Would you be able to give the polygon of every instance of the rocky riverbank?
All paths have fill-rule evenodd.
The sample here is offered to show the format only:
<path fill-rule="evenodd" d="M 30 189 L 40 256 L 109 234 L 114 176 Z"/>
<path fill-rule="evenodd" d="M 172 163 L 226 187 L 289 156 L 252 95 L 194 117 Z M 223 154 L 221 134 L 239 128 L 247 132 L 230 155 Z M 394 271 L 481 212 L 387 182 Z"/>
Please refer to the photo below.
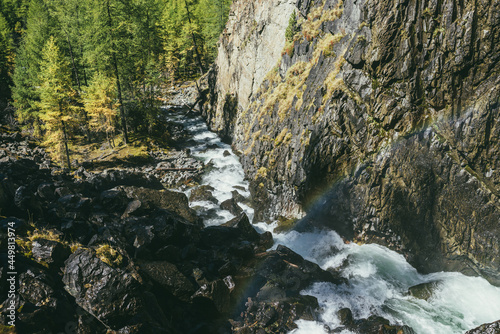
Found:
<path fill-rule="evenodd" d="M 1 254 L 2 262 L 0 290 L 2 296 L 7 296 L 7 226 L 13 223 L 16 233 L 17 251 L 16 255 L 17 293 L 14 299 L 17 319 L 15 329 L 8 327 L 9 299 L 3 300 L 0 319 L 4 332 L 33 333 L 68 332 L 75 333 L 258 333 L 264 332 L 285 333 L 296 327 L 294 321 L 299 319 L 314 320 L 319 316 L 317 298 L 298 293 L 314 282 L 346 283 L 337 273 L 326 271 L 282 245 L 275 250 L 266 252 L 274 243 L 271 233 L 257 234 L 244 213 L 236 212 L 237 217 L 220 226 L 204 227 L 203 221 L 190 206 L 186 195 L 165 188 L 178 186 L 178 182 L 164 177 L 162 166 L 182 166 L 197 169 L 187 176 L 195 181 L 204 165 L 199 161 L 191 161 L 188 152 L 150 152 L 154 163 L 143 166 L 123 166 L 98 172 L 80 168 L 74 172 L 65 171 L 51 165 L 48 155 L 26 136 L 5 129 L 0 136 L 0 205 L 2 217 Z M 346 309 L 345 326 L 351 328 L 366 328 L 365 333 L 396 332 L 398 326 L 389 326 L 386 320 L 379 318 L 353 321 Z M 176 178 L 188 177 L 180 174 Z"/>

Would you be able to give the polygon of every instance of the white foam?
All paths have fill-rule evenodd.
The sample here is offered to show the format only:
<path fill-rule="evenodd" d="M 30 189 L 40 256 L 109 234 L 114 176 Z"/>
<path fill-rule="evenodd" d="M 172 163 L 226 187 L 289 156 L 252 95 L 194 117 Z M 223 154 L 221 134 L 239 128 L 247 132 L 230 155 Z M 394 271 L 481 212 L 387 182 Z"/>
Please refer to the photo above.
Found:
<path fill-rule="evenodd" d="M 350 308 L 355 319 L 367 318 L 372 315 L 382 316 L 394 324 L 405 324 L 413 328 L 417 334 L 445 334 L 462 333 L 481 324 L 498 320 L 500 316 L 500 288 L 492 286 L 484 278 L 468 277 L 458 273 L 435 273 L 427 275 L 420 274 L 399 254 L 379 245 L 367 245 L 345 244 L 335 231 L 300 233 L 294 230 L 286 233 L 277 233 L 273 235 L 275 242 L 273 248 L 280 244 L 287 246 L 308 260 L 318 263 L 323 269 L 338 269 L 343 276 L 348 279 L 348 284 L 336 285 L 324 282 L 315 283 L 300 293 L 315 296 L 318 300 L 322 312 L 319 321 L 297 320 L 298 328 L 290 332 L 294 334 L 313 334 L 326 333 L 325 324 L 331 329 L 339 328 L 340 323 L 336 313 L 343 308 Z M 243 195 L 249 197 L 248 183 L 245 179 L 243 169 L 237 156 L 232 153 L 230 146 L 220 141 L 215 133 L 211 133 L 201 117 L 187 118 L 181 111 L 169 116 L 171 120 L 183 125 L 191 134 L 196 144 L 191 149 L 193 156 L 205 162 L 212 161 L 214 168 L 204 176 L 201 183 L 214 187 L 213 196 L 220 202 L 232 197 L 231 191 L 235 190 L 235 186 L 242 187 L 246 190 L 237 189 Z M 227 221 L 234 217 L 230 212 L 220 209 L 219 205 L 206 201 L 192 202 L 190 206 L 198 206 L 206 210 L 215 210 L 218 217 L 204 220 L 206 225 L 218 225 Z M 413 297 L 408 294 L 408 288 L 415 285 L 435 281 L 441 282 L 427 301 Z M 270 224 L 262 223 L 253 224 L 258 232 L 273 231 L 279 224 L 275 222 Z M 255 211 L 246 204 L 239 204 L 252 220 Z M 347 330 L 342 330 L 341 334 L 352 334 Z M 224 151 L 230 151 L 230 156 L 224 156 Z M 378 158 L 385 157 L 382 152 Z"/>
<path fill-rule="evenodd" d="M 192 156 L 206 163 L 211 161 L 213 165 L 213 169 L 202 177 L 201 184 L 213 186 L 212 195 L 221 203 L 226 200 L 232 198 L 232 191 L 236 190 L 242 195 L 246 197 L 250 196 L 248 189 L 248 183 L 245 179 L 244 172 L 237 156 L 231 152 L 230 145 L 223 143 L 217 135 L 209 130 L 202 117 L 188 117 L 180 111 L 168 115 L 169 119 L 184 126 L 196 144 L 191 147 Z M 230 212 L 220 209 L 219 205 L 207 201 L 191 202 L 190 207 L 198 206 L 205 211 L 216 209 L 217 218 L 205 219 L 204 221 L 206 225 L 220 225 L 235 217 Z M 251 221 L 255 212 L 249 206 L 240 203 L 240 205 Z M 243 187 L 246 190 L 236 189 L 235 186 Z M 224 156 L 225 151 L 229 152 L 229 155 Z M 184 192 L 189 196 L 190 190 Z"/>
<path fill-rule="evenodd" d="M 308 259 L 313 259 L 325 269 L 342 267 L 342 275 L 350 280 L 348 284 L 336 285 L 324 282 L 314 284 L 301 293 L 316 297 L 323 311 L 320 320 L 331 328 L 337 328 L 341 325 L 336 313 L 343 308 L 350 308 L 355 319 L 367 318 L 372 315 L 382 316 L 394 324 L 405 324 L 413 328 L 418 333 L 441 334 L 462 333 L 481 324 L 498 320 L 500 316 L 500 288 L 492 286 L 484 278 L 468 277 L 458 273 L 436 273 L 428 275 L 419 274 L 412 266 L 408 264 L 403 256 L 384 247 L 372 244 L 360 246 L 353 244 L 338 246 L 339 238 L 333 236 L 331 231 L 320 233 L 300 233 L 293 231 L 283 234 L 277 234 L 276 239 Z M 432 282 L 437 280 L 442 282 L 428 301 L 416 298 L 408 295 L 408 288 L 421 283 Z M 306 333 L 313 325 L 309 322 L 296 322 L 300 326 L 296 333 Z"/>

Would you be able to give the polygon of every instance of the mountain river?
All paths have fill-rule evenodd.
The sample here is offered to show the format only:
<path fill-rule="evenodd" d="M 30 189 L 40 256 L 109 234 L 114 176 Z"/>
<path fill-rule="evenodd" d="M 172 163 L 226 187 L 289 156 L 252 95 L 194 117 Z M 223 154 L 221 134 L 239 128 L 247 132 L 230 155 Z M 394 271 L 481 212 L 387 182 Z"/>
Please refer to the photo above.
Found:
<path fill-rule="evenodd" d="M 342 275 L 349 280 L 348 284 L 339 286 L 328 283 L 315 283 L 301 293 L 317 297 L 321 310 L 320 318 L 316 321 L 299 320 L 297 324 L 299 328 L 290 332 L 296 334 L 325 333 L 325 324 L 332 330 L 341 326 L 336 312 L 343 308 L 350 308 L 355 319 L 367 318 L 371 315 L 378 315 L 390 320 L 392 324 L 404 324 L 410 326 L 418 334 L 441 334 L 462 333 L 479 325 L 500 319 L 500 288 L 490 285 L 485 279 L 478 277 L 470 277 L 454 272 L 438 272 L 425 275 L 419 273 L 399 254 L 384 247 L 374 244 L 357 245 L 353 243 L 346 245 L 335 231 L 320 231 L 312 233 L 301 233 L 292 231 L 283 233 L 273 233 L 275 245 L 282 244 L 290 248 L 305 258 L 318 264 L 324 269 L 342 267 Z M 231 191 L 236 190 L 246 197 L 250 196 L 242 167 L 237 156 L 231 150 L 230 145 L 223 143 L 217 135 L 210 131 L 201 116 L 189 116 L 180 109 L 167 109 L 167 119 L 182 125 L 192 137 L 190 148 L 192 155 L 206 163 L 212 160 L 213 166 L 203 177 L 201 184 L 209 185 L 214 188 L 213 195 L 218 199 L 219 203 L 232 197 Z M 205 225 L 219 225 L 235 217 L 212 202 L 200 201 L 191 203 L 205 219 Z M 411 296 L 408 292 L 409 287 L 430 282 L 434 289 L 432 295 L 426 300 Z M 278 224 L 256 223 L 255 227 L 259 232 L 272 231 Z M 240 204 L 252 222 L 253 208 Z M 344 329 L 343 334 L 352 333 Z M 184 192 L 189 196 L 190 189 Z"/>

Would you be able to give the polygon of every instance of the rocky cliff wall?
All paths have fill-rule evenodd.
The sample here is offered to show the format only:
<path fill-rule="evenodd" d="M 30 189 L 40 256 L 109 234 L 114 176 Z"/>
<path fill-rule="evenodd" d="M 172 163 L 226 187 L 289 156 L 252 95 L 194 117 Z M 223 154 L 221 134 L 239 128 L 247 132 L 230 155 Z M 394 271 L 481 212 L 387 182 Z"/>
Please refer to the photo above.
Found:
<path fill-rule="evenodd" d="M 365 242 L 380 242 L 402 252 L 422 271 L 448 269 L 483 275 L 496 284 L 500 284 L 500 145 L 500 82 L 498 61 L 500 56 L 500 3 L 481 0 L 464 1 L 300 0 L 295 4 L 299 28 L 292 41 L 285 41 L 285 27 L 291 12 L 282 11 L 279 25 L 271 24 L 272 15 L 251 16 L 262 8 L 279 8 L 284 4 L 277 1 L 255 2 L 237 1 L 233 7 L 233 15 L 221 40 L 215 75 L 217 82 L 204 111 L 212 127 L 231 139 L 236 149 L 242 152 L 242 162 L 249 178 L 257 207 L 256 219 L 274 219 L 280 216 L 302 218 L 304 209 L 309 214 L 298 223 L 298 228 L 325 227 L 335 229 L 345 237 Z M 281 55 L 273 65 L 267 63 L 252 75 L 251 68 L 240 54 L 250 44 L 253 52 L 260 49 L 259 57 L 272 60 L 277 53 Z M 265 47 L 258 32 L 248 34 L 252 26 L 273 30 L 273 47 Z M 271 68 L 263 78 L 267 65 Z"/>

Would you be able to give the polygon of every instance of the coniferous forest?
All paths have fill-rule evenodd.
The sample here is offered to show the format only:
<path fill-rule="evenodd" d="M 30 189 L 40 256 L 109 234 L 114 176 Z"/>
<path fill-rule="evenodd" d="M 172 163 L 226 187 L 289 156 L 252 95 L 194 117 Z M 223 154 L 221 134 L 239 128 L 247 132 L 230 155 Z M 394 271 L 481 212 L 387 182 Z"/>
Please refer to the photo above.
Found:
<path fill-rule="evenodd" d="M 175 82 L 196 78 L 206 71 L 215 57 L 217 40 L 226 22 L 230 4 L 230 0 L 170 0 L 166 1 L 126 0 L 2 0 L 0 8 L 0 109 L 41 140 L 59 163 L 70 166 L 70 155 L 68 147 L 82 141 L 88 143 L 108 140 L 111 145 L 115 144 L 113 138 L 119 133 L 123 144 L 129 142 L 129 133 L 153 134 L 157 122 L 162 90 Z"/>

